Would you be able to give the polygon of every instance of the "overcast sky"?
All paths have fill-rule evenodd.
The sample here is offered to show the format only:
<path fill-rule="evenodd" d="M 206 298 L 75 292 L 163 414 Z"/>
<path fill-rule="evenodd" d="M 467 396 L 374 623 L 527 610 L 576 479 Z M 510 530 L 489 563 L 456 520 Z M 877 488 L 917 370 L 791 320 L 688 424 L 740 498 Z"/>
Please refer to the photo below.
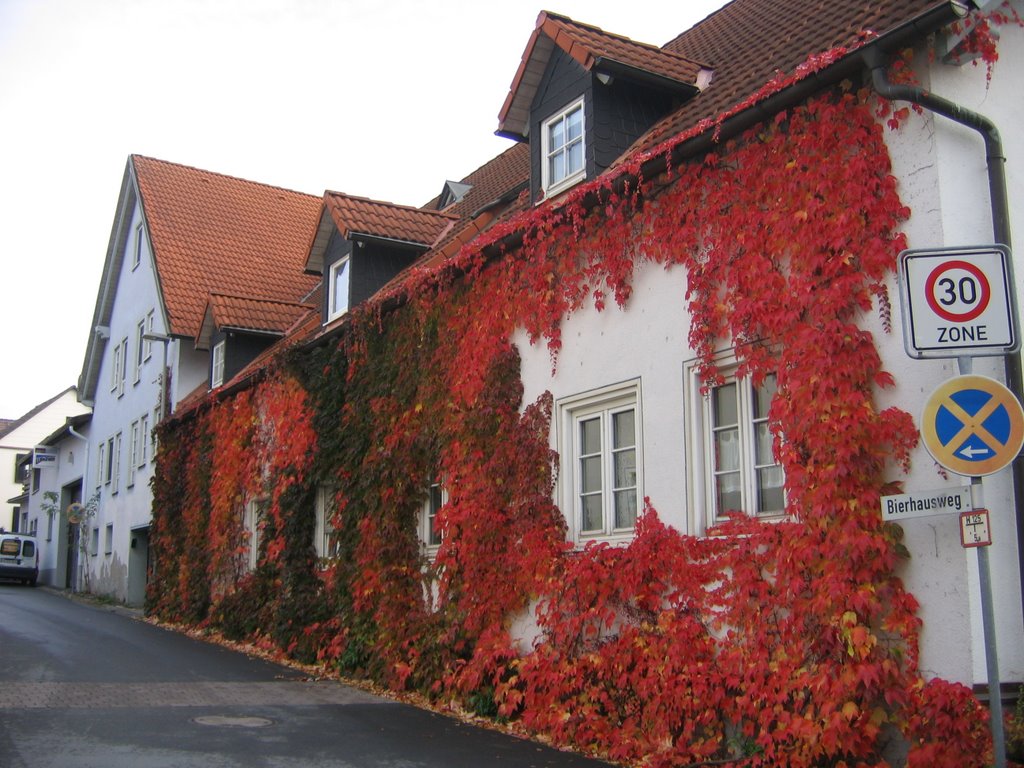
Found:
<path fill-rule="evenodd" d="M 410 205 L 422 205 L 439 193 L 446 179 L 461 179 L 511 145 L 494 136 L 499 112 L 540 10 L 547 9 L 641 41 L 662 45 L 724 4 L 724 0 L 145 0 L 0 0 L 0 361 L 0 418 L 15 418 L 78 381 L 127 155 L 136 153 L 318 195 L 329 189 Z"/>

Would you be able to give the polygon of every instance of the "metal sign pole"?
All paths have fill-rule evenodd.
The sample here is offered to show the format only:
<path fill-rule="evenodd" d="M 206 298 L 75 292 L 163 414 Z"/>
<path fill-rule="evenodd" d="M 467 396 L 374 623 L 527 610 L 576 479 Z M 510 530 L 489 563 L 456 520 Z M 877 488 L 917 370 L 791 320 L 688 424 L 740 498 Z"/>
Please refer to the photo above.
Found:
<path fill-rule="evenodd" d="M 988 690 L 989 694 L 990 727 L 993 743 L 995 768 L 1006 768 L 1006 755 L 1000 680 L 989 559 L 987 546 L 976 547 L 979 576 Z M 976 476 L 971 478 L 972 506 L 976 509 L 985 509 L 982 478 Z M 958 367 L 961 375 L 972 374 L 973 362 L 971 357 L 958 357 Z"/>

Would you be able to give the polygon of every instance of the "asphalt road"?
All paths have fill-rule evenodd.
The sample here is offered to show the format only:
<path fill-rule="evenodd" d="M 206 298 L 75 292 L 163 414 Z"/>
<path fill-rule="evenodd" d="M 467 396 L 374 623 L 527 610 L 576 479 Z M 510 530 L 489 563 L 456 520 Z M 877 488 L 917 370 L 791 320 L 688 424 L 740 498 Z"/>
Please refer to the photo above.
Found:
<path fill-rule="evenodd" d="M 140 622 L 124 611 L 80 604 L 54 592 L 0 583 L 0 768 L 274 768 L 477 768 L 485 766 L 516 768 L 599 768 L 607 765 L 378 697 L 333 681 L 310 681 L 296 671 Z"/>

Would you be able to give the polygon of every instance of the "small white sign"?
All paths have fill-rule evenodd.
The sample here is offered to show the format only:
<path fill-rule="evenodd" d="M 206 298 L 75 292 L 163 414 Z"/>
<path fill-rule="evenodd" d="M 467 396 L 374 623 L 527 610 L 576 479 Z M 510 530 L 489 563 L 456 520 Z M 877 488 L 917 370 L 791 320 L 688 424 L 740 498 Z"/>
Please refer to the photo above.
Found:
<path fill-rule="evenodd" d="M 1008 354 L 1020 348 L 1020 341 L 1016 321 L 1014 293 L 1009 250 L 1001 244 L 947 249 L 906 250 L 900 254 L 899 278 L 903 312 L 904 343 L 907 354 L 914 358 L 941 358 Z"/>
<path fill-rule="evenodd" d="M 32 465 L 34 469 L 43 468 L 51 468 L 57 466 L 58 456 L 56 451 L 51 448 L 43 446 L 36 446 L 33 451 Z"/>
<path fill-rule="evenodd" d="M 883 519 L 888 522 L 897 522 L 906 519 L 946 514 L 957 514 L 972 510 L 970 485 L 957 488 L 921 491 L 881 497 L 881 510 Z"/>
<path fill-rule="evenodd" d="M 960 515 L 961 540 L 963 548 L 970 548 L 984 546 L 990 546 L 992 543 L 989 512 L 987 509 L 979 509 L 969 512 L 965 512 Z"/>

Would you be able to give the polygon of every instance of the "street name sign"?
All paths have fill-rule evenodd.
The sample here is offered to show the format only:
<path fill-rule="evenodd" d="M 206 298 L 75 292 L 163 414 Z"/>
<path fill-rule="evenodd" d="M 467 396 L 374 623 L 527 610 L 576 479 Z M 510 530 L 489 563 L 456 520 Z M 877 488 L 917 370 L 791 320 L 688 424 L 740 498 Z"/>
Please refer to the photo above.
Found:
<path fill-rule="evenodd" d="M 980 375 L 961 375 L 948 380 L 939 385 L 925 403 L 921 421 L 921 436 L 927 450 L 940 465 L 957 474 L 973 477 L 989 475 L 1002 469 L 1014 460 L 1024 444 L 1024 412 L 1014 394 L 999 381 Z"/>
<path fill-rule="evenodd" d="M 910 357 L 917 359 L 1004 355 L 1018 350 L 1020 346 L 1009 249 L 1001 244 L 960 248 L 905 250 L 899 256 L 899 277 L 905 350 Z"/>
<path fill-rule="evenodd" d="M 902 494 L 881 497 L 881 511 L 883 520 L 890 522 L 898 522 L 906 519 L 945 514 L 955 514 L 973 510 L 970 485 L 962 487 L 910 492 Z"/>

